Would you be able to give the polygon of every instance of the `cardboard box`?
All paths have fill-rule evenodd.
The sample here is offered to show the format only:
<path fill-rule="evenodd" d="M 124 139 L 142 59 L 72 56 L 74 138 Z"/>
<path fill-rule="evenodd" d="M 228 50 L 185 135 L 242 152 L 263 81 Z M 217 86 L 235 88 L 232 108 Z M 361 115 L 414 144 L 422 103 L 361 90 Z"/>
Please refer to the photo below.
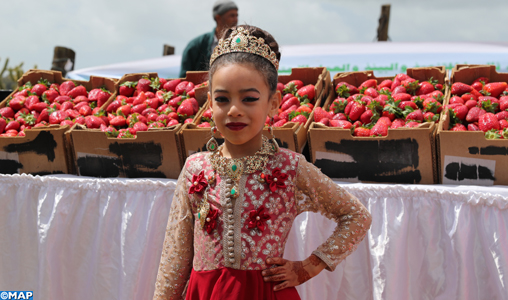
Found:
<path fill-rule="evenodd" d="M 70 152 L 70 146 L 65 138 L 64 134 L 70 127 L 64 126 L 53 125 L 48 127 L 41 127 L 25 130 L 25 137 L 0 137 L 0 173 L 6 174 L 23 173 L 27 173 L 35 175 L 58 174 L 73 174 L 74 172 L 72 160 Z M 18 88 L 30 81 L 34 84 L 42 78 L 47 80 L 52 83 L 59 83 L 70 80 L 63 78 L 60 71 L 28 70 L 18 81 Z M 112 93 L 111 99 L 115 97 L 116 83 L 114 79 L 91 76 L 89 81 L 80 81 L 72 80 L 77 84 L 83 85 L 89 91 L 95 88 L 104 87 Z M 0 108 L 5 106 L 8 99 L 18 90 L 14 90 L 4 101 L 0 103 Z"/>
<path fill-rule="evenodd" d="M 304 85 L 311 84 L 315 85 L 315 106 L 320 106 L 324 99 L 328 96 L 331 85 L 330 75 L 326 68 L 320 67 L 318 68 L 293 68 L 290 75 L 280 75 L 278 81 L 285 84 L 292 80 L 298 79 L 302 81 Z M 203 107 L 202 111 L 197 115 L 194 124 L 187 124 L 182 128 L 181 137 L 184 162 L 187 157 L 196 152 L 206 151 L 206 144 L 211 136 L 210 128 L 201 128 L 197 127 L 201 119 L 201 115 L 207 107 Z M 311 123 L 310 119 L 303 125 L 296 123 L 290 122 L 281 127 L 274 128 L 274 134 L 279 146 L 297 152 L 301 153 L 307 141 L 307 131 Z M 262 132 L 267 137 L 271 138 L 267 128 Z M 222 139 L 217 139 L 220 145 L 222 143 Z"/>
<path fill-rule="evenodd" d="M 181 129 L 181 124 L 167 128 L 153 129 L 143 132 L 138 132 L 136 138 L 128 139 L 109 138 L 99 130 L 88 129 L 83 126 L 75 125 L 66 135 L 73 145 L 73 154 L 75 167 L 78 175 L 97 177 L 116 177 L 139 178 L 143 177 L 158 178 L 178 178 L 182 165 L 180 143 L 177 132 Z"/>
<path fill-rule="evenodd" d="M 72 142 L 72 153 L 74 165 L 78 175 L 100 177 L 121 177 L 134 178 L 145 177 L 177 179 L 181 171 L 183 164 L 180 139 L 178 133 L 181 129 L 182 124 L 167 128 L 151 129 L 145 132 L 138 132 L 135 139 L 125 139 L 109 138 L 102 131 L 95 129 L 88 129 L 78 126 L 73 127 L 71 131 L 67 134 Z M 127 81 L 137 81 L 143 77 L 154 78 L 158 77 L 158 73 L 135 73 L 124 75 L 118 82 L 118 86 Z M 192 82 L 197 85 L 207 80 L 209 72 L 188 72 L 184 80 Z M 196 99 L 201 107 L 206 101 L 206 93 L 196 93 Z M 115 99 L 111 99 L 103 106 L 104 110 Z"/>
<path fill-rule="evenodd" d="M 496 185 L 508 185 L 508 140 L 487 140 L 483 132 L 471 132 L 467 131 L 461 132 L 448 131 L 450 119 L 446 111 L 438 125 L 437 135 L 439 182 L 445 184 Z M 470 84 L 476 79 L 483 76 L 488 77 L 491 82 L 508 82 L 508 73 L 498 73 L 494 65 L 457 65 L 452 71 L 450 83 L 460 82 Z"/>
<path fill-rule="evenodd" d="M 409 128 L 389 129 L 387 137 L 353 137 L 349 129 L 334 128 L 313 122 L 308 131 L 311 161 L 327 175 L 332 178 L 343 181 L 354 182 L 403 183 L 432 184 L 437 182 L 437 177 L 435 143 L 435 133 L 437 126 L 434 122 L 421 124 L 418 128 Z M 369 79 L 376 79 L 378 83 L 394 77 L 375 77 L 372 71 L 364 72 L 339 73 L 334 76 L 333 87 L 340 82 L 346 82 L 356 86 Z M 433 67 L 429 68 L 422 68 L 408 69 L 406 74 L 420 81 L 427 80 L 432 77 L 444 85 L 446 81 L 446 71 L 444 67 Z M 327 110 L 337 95 L 334 88 L 323 107 Z"/>

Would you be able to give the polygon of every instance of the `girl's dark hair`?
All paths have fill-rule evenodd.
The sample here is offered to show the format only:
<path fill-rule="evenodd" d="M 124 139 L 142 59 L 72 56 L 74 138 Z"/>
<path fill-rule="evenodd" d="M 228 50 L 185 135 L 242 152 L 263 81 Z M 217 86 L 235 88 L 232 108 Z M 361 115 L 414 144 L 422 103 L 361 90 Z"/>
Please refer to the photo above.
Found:
<path fill-rule="evenodd" d="M 267 59 L 261 56 L 254 54 L 242 52 L 231 53 L 225 54 L 217 58 L 210 67 L 209 74 L 210 87 L 214 73 L 222 66 L 239 63 L 242 64 L 250 64 L 256 68 L 264 77 L 269 88 L 271 95 L 276 92 L 278 80 L 278 74 L 274 65 Z M 276 55 L 278 61 L 280 61 L 281 54 L 280 53 L 278 44 L 270 33 L 254 26 L 246 25 L 239 25 L 226 30 L 222 33 L 222 39 L 227 39 L 237 27 L 242 27 L 249 31 L 250 35 L 254 36 L 258 38 L 263 38 L 265 42 Z"/>

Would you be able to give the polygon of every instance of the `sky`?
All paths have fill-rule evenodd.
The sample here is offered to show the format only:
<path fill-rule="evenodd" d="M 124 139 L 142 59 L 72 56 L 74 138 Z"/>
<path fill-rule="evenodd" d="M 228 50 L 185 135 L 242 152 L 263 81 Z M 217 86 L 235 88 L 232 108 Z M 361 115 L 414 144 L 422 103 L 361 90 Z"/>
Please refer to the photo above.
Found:
<path fill-rule="evenodd" d="M 160 57 L 165 43 L 174 46 L 176 54 L 181 54 L 189 40 L 201 34 L 212 30 L 215 24 L 212 17 L 212 7 L 215 0 L 168 0 L 164 1 L 150 0 L 139 1 L 127 0 L 44 0 L 28 0 L 22 1 L 0 0 L 0 28 L 2 35 L 0 42 L 0 68 L 4 64 L 6 57 L 10 58 L 10 67 L 24 62 L 24 71 L 36 65 L 41 69 L 50 69 L 54 46 L 63 46 L 73 49 L 76 53 L 76 69 Z M 369 0 L 321 0 L 309 1 L 287 0 L 238 0 L 239 14 L 239 24 L 255 25 L 270 32 L 281 45 L 336 43 L 365 43 L 366 47 L 374 41 L 382 4 L 391 3 L 389 38 L 395 42 L 483 42 L 508 43 L 508 17 L 508 0 L 439 0 L 416 1 L 402 0 L 383 1 Z"/>

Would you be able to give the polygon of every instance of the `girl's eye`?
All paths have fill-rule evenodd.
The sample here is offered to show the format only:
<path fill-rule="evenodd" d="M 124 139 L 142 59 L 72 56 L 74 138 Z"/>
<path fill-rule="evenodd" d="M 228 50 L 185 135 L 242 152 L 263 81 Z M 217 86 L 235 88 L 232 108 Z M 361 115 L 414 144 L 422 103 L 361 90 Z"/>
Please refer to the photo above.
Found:
<path fill-rule="evenodd" d="M 227 102 L 229 101 L 227 97 L 221 96 L 217 97 L 215 99 L 216 102 Z"/>
<path fill-rule="evenodd" d="M 245 100 L 243 101 L 248 102 L 254 102 L 258 100 L 259 100 L 259 98 L 251 97 L 247 97 L 243 99 Z"/>

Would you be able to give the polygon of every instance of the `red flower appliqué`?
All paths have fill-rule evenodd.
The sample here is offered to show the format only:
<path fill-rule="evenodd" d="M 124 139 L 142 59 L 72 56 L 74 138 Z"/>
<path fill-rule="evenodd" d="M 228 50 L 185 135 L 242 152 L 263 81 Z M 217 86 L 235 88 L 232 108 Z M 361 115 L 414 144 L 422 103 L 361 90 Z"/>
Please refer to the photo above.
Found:
<path fill-rule="evenodd" d="M 284 173 L 283 174 L 279 168 L 275 168 L 272 172 L 272 175 L 266 175 L 265 178 L 266 181 L 269 185 L 270 190 L 274 193 L 277 188 L 286 188 L 285 181 L 288 177 L 288 175 Z"/>
<path fill-rule="evenodd" d="M 264 231 L 266 223 L 266 221 L 270 219 L 271 218 L 267 213 L 266 215 L 264 206 L 260 206 L 257 210 L 251 210 L 249 214 L 248 224 L 248 228 L 251 229 L 258 228 L 258 230 L 263 231 Z"/>
<path fill-rule="evenodd" d="M 204 171 L 202 171 L 197 175 L 193 175 L 190 189 L 189 190 L 189 194 L 199 193 L 203 191 L 208 185 L 208 183 L 204 175 Z"/>
<path fill-rule="evenodd" d="M 217 224 L 217 218 L 219 214 L 217 209 L 210 208 L 209 212 L 206 218 L 206 221 L 204 227 L 207 233 L 210 234 L 215 228 Z"/>

